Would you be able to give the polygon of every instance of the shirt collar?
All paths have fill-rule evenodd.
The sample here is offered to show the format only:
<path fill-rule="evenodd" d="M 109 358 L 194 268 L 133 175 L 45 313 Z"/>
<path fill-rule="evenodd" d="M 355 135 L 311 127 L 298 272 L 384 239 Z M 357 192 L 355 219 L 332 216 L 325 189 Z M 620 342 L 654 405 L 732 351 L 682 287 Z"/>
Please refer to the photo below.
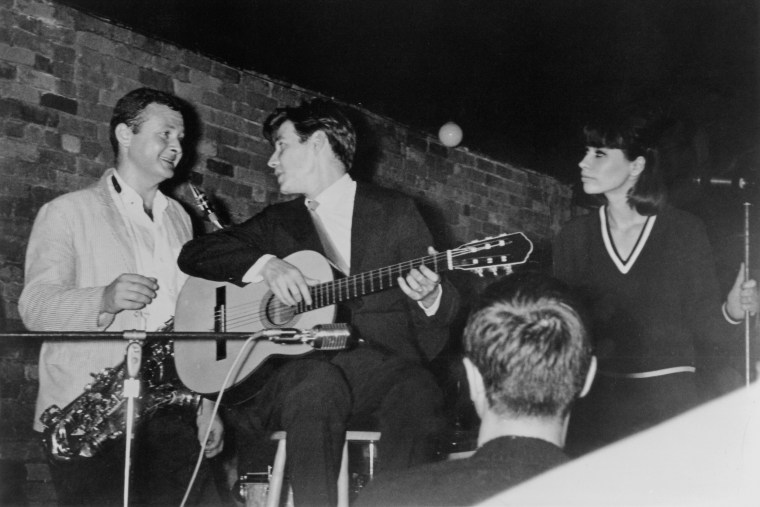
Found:
<path fill-rule="evenodd" d="M 140 207 L 144 207 L 142 198 L 120 175 L 115 169 L 111 175 L 115 179 L 118 186 L 114 185 L 114 189 L 123 203 L 135 203 L 140 205 Z M 168 206 L 168 201 L 165 195 L 159 190 L 156 191 L 152 208 L 154 218 L 161 216 Z"/>
<path fill-rule="evenodd" d="M 356 182 L 346 173 L 318 195 L 315 199 L 319 204 L 320 208 L 327 209 L 334 209 L 345 203 L 347 196 L 351 196 L 355 194 Z"/>

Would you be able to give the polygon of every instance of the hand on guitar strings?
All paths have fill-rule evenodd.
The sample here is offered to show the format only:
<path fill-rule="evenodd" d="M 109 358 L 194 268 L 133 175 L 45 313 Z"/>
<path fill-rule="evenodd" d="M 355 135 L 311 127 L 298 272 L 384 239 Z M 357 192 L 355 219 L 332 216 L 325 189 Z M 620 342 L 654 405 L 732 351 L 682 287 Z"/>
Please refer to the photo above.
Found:
<path fill-rule="evenodd" d="M 399 277 L 397 280 L 402 291 L 413 300 L 419 302 L 426 308 L 430 308 L 437 298 L 440 290 L 441 277 L 436 273 L 422 264 L 419 269 L 413 269 L 404 277 Z M 436 255 L 437 251 L 432 247 L 428 247 L 428 255 Z"/>
<path fill-rule="evenodd" d="M 307 277 L 295 266 L 279 258 L 273 257 L 264 266 L 261 273 L 264 280 L 268 285 L 271 291 L 278 297 L 280 301 L 289 306 L 294 306 L 303 300 L 308 307 L 313 303 L 309 289 L 309 286 L 318 284 L 320 280 L 315 280 Z"/>

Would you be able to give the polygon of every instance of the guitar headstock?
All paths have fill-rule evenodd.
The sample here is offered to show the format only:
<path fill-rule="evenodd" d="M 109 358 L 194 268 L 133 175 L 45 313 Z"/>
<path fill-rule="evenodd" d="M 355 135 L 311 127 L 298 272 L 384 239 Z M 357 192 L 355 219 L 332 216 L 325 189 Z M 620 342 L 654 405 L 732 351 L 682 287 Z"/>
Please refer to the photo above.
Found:
<path fill-rule="evenodd" d="M 452 269 L 456 269 L 472 271 L 481 276 L 487 271 L 495 275 L 502 269 L 505 274 L 511 274 L 513 266 L 525 263 L 528 259 L 533 250 L 533 243 L 521 232 L 505 233 L 496 236 L 470 242 L 450 251 Z"/>

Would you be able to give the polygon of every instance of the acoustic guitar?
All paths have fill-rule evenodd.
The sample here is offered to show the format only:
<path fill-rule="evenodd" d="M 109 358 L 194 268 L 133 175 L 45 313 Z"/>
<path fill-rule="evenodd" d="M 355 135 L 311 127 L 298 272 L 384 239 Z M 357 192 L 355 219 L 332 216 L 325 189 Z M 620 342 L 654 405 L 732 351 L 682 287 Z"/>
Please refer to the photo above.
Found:
<path fill-rule="evenodd" d="M 397 287 L 397 278 L 422 265 L 437 273 L 453 270 L 467 270 L 482 275 L 486 272 L 497 273 L 500 268 L 509 273 L 513 266 L 526 262 L 533 250 L 533 244 L 522 232 L 515 232 L 470 242 L 451 250 L 354 275 L 334 280 L 332 268 L 323 256 L 313 251 L 299 251 L 283 259 L 301 270 L 304 276 L 321 281 L 310 287 L 312 305 L 301 303 L 291 307 L 281 303 L 263 282 L 242 287 L 233 284 L 190 277 L 180 292 L 174 318 L 175 330 L 189 332 L 219 332 L 217 340 L 177 340 L 174 344 L 174 356 L 177 373 L 187 388 L 208 397 L 217 395 L 245 339 L 225 337 L 225 333 L 255 332 L 270 328 L 309 328 L 334 321 L 337 304 L 377 292 Z M 245 354 L 231 378 L 224 398 L 229 402 L 248 398 L 258 390 L 251 382 L 251 377 L 258 377 L 258 384 L 266 380 L 254 374 L 268 359 L 289 358 L 310 353 L 313 349 L 309 344 L 280 344 L 268 341 L 257 341 Z"/>

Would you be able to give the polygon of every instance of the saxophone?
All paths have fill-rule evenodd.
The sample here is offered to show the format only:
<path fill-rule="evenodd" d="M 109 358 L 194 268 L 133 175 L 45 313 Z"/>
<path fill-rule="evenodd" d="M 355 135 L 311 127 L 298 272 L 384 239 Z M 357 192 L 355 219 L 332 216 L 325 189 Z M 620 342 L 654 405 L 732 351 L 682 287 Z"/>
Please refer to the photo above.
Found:
<path fill-rule="evenodd" d="M 43 435 L 45 449 L 52 458 L 58 461 L 66 461 L 90 458 L 125 435 L 126 425 L 127 398 L 123 394 L 123 383 L 127 377 L 126 360 L 117 365 L 92 374 L 93 382 L 87 385 L 83 393 L 62 410 L 55 404 L 45 410 L 39 419 L 44 426 Z M 173 341 L 166 339 L 150 339 L 142 346 L 143 358 L 140 373 L 140 393 L 146 393 L 138 397 L 135 412 L 135 426 L 150 417 L 161 408 L 172 406 L 197 408 L 201 397 L 182 386 L 174 368 L 173 357 Z M 162 331 L 172 329 L 165 327 Z"/>

